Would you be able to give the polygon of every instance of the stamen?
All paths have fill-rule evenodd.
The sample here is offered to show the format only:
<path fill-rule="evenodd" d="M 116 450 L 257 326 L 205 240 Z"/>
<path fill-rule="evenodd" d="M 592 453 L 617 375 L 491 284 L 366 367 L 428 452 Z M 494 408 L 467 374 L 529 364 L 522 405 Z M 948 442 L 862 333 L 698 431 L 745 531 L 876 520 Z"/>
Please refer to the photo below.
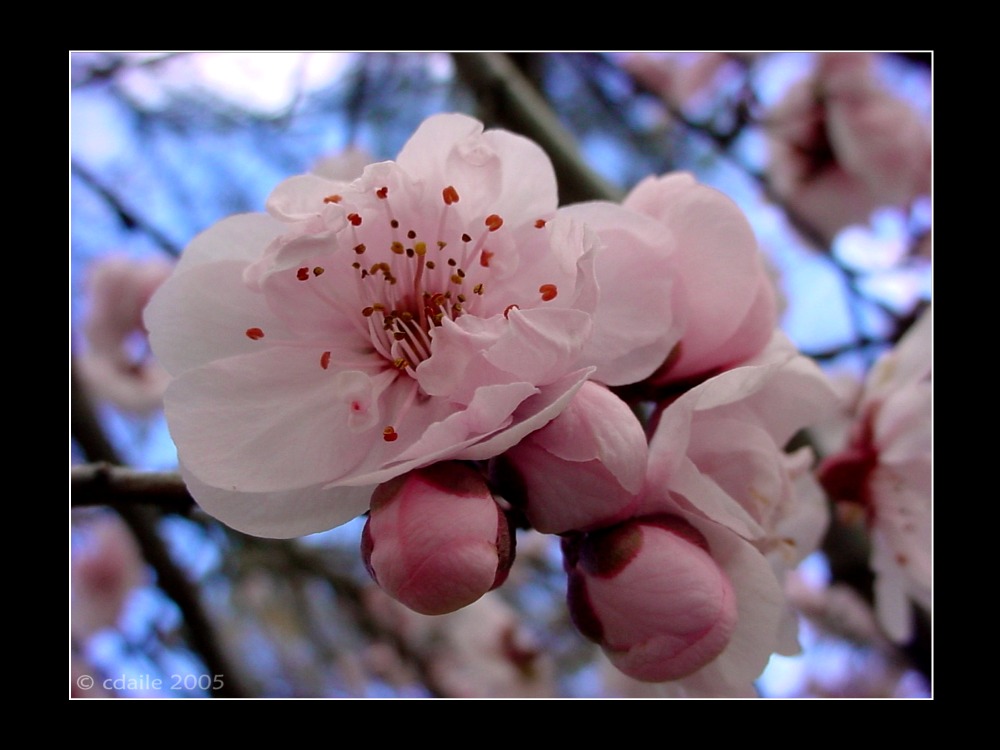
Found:
<path fill-rule="evenodd" d="M 252 340 L 258 340 L 264 337 L 264 333 L 262 329 L 258 327 L 254 327 L 246 329 L 245 335 Z"/>
<path fill-rule="evenodd" d="M 552 284 L 544 284 L 539 287 L 540 294 L 543 301 L 550 301 L 556 298 L 558 291 L 556 285 Z"/>

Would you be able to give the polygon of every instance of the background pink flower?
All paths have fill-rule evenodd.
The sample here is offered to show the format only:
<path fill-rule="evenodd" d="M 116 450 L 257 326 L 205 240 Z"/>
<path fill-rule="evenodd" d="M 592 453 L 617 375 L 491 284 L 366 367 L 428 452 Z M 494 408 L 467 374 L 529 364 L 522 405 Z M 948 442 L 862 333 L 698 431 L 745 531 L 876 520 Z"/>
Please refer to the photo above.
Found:
<path fill-rule="evenodd" d="M 854 423 L 842 448 L 825 458 L 819 469 L 819 478 L 831 498 L 863 509 L 870 531 L 872 548 L 871 567 L 875 574 L 876 612 L 885 631 L 897 642 L 909 641 L 913 633 L 912 602 L 930 611 L 932 598 L 932 386 L 931 382 L 932 314 L 930 307 L 893 350 L 883 357 L 870 372 L 857 407 Z"/>
<path fill-rule="evenodd" d="M 793 87 L 767 118 L 770 152 L 768 171 L 775 193 L 829 241 L 844 225 L 867 222 L 874 209 L 887 205 L 905 205 L 918 196 L 930 194 L 931 174 L 931 140 L 929 127 L 911 106 L 895 96 L 879 84 L 874 68 L 875 56 L 867 53 L 828 53 L 818 56 L 813 75 Z"/>
<path fill-rule="evenodd" d="M 78 357 L 80 372 L 91 391 L 98 397 L 129 411 L 144 413 L 159 408 L 170 377 L 150 352 L 142 316 L 143 310 L 155 291 L 171 275 L 172 267 L 168 262 L 156 259 L 139 261 L 124 257 L 111 256 L 96 263 L 89 270 L 86 283 L 88 307 L 84 322 L 85 347 Z"/>

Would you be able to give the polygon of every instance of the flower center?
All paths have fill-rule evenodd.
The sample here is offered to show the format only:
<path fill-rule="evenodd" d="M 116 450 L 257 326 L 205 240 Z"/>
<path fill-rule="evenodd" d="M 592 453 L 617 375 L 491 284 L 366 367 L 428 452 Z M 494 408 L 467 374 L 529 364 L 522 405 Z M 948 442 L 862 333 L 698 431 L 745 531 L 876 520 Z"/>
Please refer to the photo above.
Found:
<path fill-rule="evenodd" d="M 347 214 L 348 229 L 353 235 L 353 248 L 358 257 L 352 265 L 357 277 L 358 293 L 362 306 L 358 312 L 367 328 L 373 348 L 394 367 L 413 376 L 413 370 L 432 355 L 432 330 L 442 325 L 445 318 L 454 320 L 466 313 L 480 314 L 493 252 L 485 246 L 489 237 L 503 227 L 504 221 L 498 214 L 487 215 L 480 226 L 455 228 L 452 207 L 461 200 L 454 185 L 442 189 L 436 226 L 429 231 L 424 216 L 404 226 L 394 214 L 387 185 L 375 190 L 377 204 Z M 328 196 L 327 202 L 337 202 L 338 196 Z"/>
<path fill-rule="evenodd" d="M 495 235 L 504 227 L 504 218 L 495 213 L 464 220 L 454 206 L 461 200 L 456 187 L 447 185 L 438 196 L 400 201 L 401 214 L 395 213 L 388 185 L 348 198 L 337 194 L 324 197 L 323 203 L 343 204 L 345 224 L 338 232 L 338 245 L 354 258 L 349 263 L 353 279 L 353 291 L 348 285 L 315 283 L 324 273 L 329 280 L 335 272 L 322 266 L 301 266 L 294 271 L 299 282 L 312 282 L 309 287 L 340 314 L 346 314 L 354 327 L 384 361 L 386 370 L 399 376 L 406 372 L 412 388 L 394 414 L 395 420 L 383 429 L 383 440 L 393 442 L 400 438 L 394 426 L 416 401 L 420 392 L 415 369 L 432 356 L 434 332 L 447 319 L 456 320 L 467 313 L 482 317 L 502 313 L 506 319 L 519 304 L 506 304 L 512 300 L 485 300 L 488 285 L 501 290 L 504 285 L 493 283 L 505 273 L 501 262 L 514 246 L 512 238 Z M 356 348 L 333 350 L 321 351 L 317 362 L 322 369 L 358 368 L 368 372 L 372 361 L 359 362 Z M 522 303 L 535 293 L 540 303 L 550 302 L 559 295 L 555 283 L 544 283 L 530 293 L 521 295 Z M 265 339 L 265 330 L 250 326 L 244 334 L 253 341 Z M 536 229 L 546 228 L 546 220 L 541 218 L 533 223 Z M 359 400 L 357 411 L 366 411 Z"/>

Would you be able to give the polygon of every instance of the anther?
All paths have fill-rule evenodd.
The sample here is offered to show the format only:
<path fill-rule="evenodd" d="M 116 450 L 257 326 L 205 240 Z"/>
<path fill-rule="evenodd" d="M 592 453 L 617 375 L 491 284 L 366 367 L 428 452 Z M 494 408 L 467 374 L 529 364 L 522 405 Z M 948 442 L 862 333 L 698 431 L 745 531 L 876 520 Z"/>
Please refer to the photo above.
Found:
<path fill-rule="evenodd" d="M 383 200 L 387 198 L 388 190 L 388 186 L 384 186 L 375 191 L 378 198 Z"/>
<path fill-rule="evenodd" d="M 400 255 L 404 254 L 405 250 L 403 244 L 398 241 L 393 241 L 390 247 L 393 253 Z"/>
<path fill-rule="evenodd" d="M 484 291 L 484 287 L 483 283 L 477 283 L 473 288 L 473 293 L 478 295 L 482 295 Z"/>
<path fill-rule="evenodd" d="M 463 233 L 461 237 L 462 241 L 466 243 L 470 242 L 472 241 L 472 237 L 467 233 Z"/>
<path fill-rule="evenodd" d="M 326 370 L 329 366 L 331 358 L 331 351 L 326 351 L 321 354 L 320 363 L 322 369 Z"/>
<path fill-rule="evenodd" d="M 503 314 L 505 319 L 509 319 L 509 314 L 512 310 L 519 309 L 519 306 L 516 304 L 509 304 L 504 310 Z"/>
<path fill-rule="evenodd" d="M 485 224 L 491 232 L 496 231 L 503 225 L 503 220 L 498 214 L 492 214 L 485 218 Z"/>
<path fill-rule="evenodd" d="M 453 186 L 449 186 L 443 189 L 442 194 L 445 205 L 450 205 L 459 201 L 459 195 Z"/>
<path fill-rule="evenodd" d="M 392 426 L 386 426 L 383 431 L 383 440 L 387 442 L 392 442 L 398 439 L 398 435 L 395 430 Z"/>
<path fill-rule="evenodd" d="M 417 235 L 415 231 L 411 229 L 407 233 L 407 237 L 410 239 L 415 239 Z"/>
<path fill-rule="evenodd" d="M 245 333 L 248 338 L 255 341 L 260 339 L 264 337 L 264 333 L 262 329 L 258 327 L 253 327 L 247 329 Z"/>
<path fill-rule="evenodd" d="M 552 284 L 544 284 L 539 287 L 540 294 L 543 301 L 550 301 L 556 298 L 558 291 L 556 285 Z"/>
<path fill-rule="evenodd" d="M 326 204 L 335 203 L 340 203 L 343 197 L 337 194 L 327 196 L 322 200 Z"/>
<path fill-rule="evenodd" d="M 326 270 L 322 267 L 318 266 L 313 268 L 313 273 L 315 276 L 319 276 L 323 274 Z"/>
<path fill-rule="evenodd" d="M 399 221 L 395 219 L 391 219 L 390 222 L 390 226 L 394 229 L 398 228 L 399 226 Z"/>
<path fill-rule="evenodd" d="M 358 254 L 363 254 L 366 250 L 366 246 L 364 243 L 360 243 L 354 247 L 354 251 Z"/>
<path fill-rule="evenodd" d="M 301 281 L 306 281 L 309 277 L 309 269 L 305 267 L 297 269 L 297 279 Z"/>
<path fill-rule="evenodd" d="M 480 265 L 484 267 L 489 267 L 490 263 L 490 259 L 494 256 L 493 252 L 486 249 L 481 251 L 480 261 Z"/>
<path fill-rule="evenodd" d="M 355 213 L 351 213 L 347 215 L 347 220 L 354 226 L 359 226 L 362 222 L 362 218 L 359 214 Z"/>
<path fill-rule="evenodd" d="M 542 219 L 538 219 L 534 224 L 535 227 L 540 229 L 545 227 L 547 223 L 546 220 Z"/>

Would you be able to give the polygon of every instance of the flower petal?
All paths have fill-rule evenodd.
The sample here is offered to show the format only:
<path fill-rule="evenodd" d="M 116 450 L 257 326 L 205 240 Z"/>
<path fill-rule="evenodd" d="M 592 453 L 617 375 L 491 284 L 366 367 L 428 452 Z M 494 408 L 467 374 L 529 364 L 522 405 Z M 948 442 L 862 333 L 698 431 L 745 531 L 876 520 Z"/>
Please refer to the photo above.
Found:
<path fill-rule="evenodd" d="M 180 457 L 194 476 L 213 486 L 239 492 L 283 491 L 331 482 L 346 473 L 366 456 L 380 430 L 354 431 L 355 418 L 359 389 L 366 391 L 365 403 L 371 405 L 377 401 L 376 383 L 361 372 L 330 373 L 320 367 L 319 353 L 302 348 L 270 347 L 253 354 L 233 357 L 182 373 L 166 391 L 165 408 Z"/>
<path fill-rule="evenodd" d="M 179 469 L 191 494 L 205 511 L 234 529 L 250 535 L 271 538 L 291 538 L 327 530 L 343 524 L 364 513 L 367 509 L 374 486 L 325 488 L 316 485 L 278 492 L 254 493 L 228 491 L 205 484 L 190 472 L 182 463 Z"/>

